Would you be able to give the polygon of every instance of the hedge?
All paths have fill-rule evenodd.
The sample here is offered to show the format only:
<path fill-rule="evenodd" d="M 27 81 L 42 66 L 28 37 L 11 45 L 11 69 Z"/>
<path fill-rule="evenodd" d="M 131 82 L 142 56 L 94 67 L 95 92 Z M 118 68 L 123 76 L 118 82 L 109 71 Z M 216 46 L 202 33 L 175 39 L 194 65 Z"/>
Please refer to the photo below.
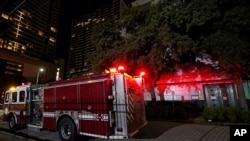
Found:
<path fill-rule="evenodd" d="M 238 123 L 249 123 L 250 121 L 250 112 L 238 107 L 212 107 L 204 109 L 203 113 L 204 119 L 208 121 L 209 120 L 216 122 L 221 122 Z"/>

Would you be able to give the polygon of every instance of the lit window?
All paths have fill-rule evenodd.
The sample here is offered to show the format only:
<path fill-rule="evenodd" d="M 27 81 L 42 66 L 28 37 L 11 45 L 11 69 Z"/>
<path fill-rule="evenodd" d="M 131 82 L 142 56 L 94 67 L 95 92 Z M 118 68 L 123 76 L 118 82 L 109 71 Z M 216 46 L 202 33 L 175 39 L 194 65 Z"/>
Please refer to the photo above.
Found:
<path fill-rule="evenodd" d="M 7 14 L 3 13 L 1 15 L 2 18 L 7 19 L 9 18 Z"/>
<path fill-rule="evenodd" d="M 51 27 L 50 30 L 56 33 L 57 31 L 58 30 L 54 27 Z"/>
<path fill-rule="evenodd" d="M 9 92 L 6 92 L 5 95 L 5 101 L 6 103 L 9 102 L 9 94 L 10 96 Z"/>
<path fill-rule="evenodd" d="M 55 39 L 56 38 L 50 37 L 49 40 L 50 41 L 54 43 L 56 42 Z"/>
<path fill-rule="evenodd" d="M 38 31 L 38 35 L 43 36 L 45 34 L 41 31 Z"/>

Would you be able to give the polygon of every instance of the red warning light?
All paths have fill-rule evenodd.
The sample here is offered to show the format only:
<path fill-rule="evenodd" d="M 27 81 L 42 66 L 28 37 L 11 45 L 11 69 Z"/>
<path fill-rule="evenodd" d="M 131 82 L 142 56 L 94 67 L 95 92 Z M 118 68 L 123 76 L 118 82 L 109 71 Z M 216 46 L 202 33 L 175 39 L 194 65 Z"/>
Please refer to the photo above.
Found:
<path fill-rule="evenodd" d="M 118 69 L 119 72 L 124 72 L 125 68 L 124 70 L 124 66 L 119 66 Z"/>
<path fill-rule="evenodd" d="M 145 74 L 145 72 L 141 72 L 140 75 L 140 77 L 143 77 Z"/>
<path fill-rule="evenodd" d="M 110 68 L 110 72 L 113 73 L 117 72 L 116 68 Z"/>

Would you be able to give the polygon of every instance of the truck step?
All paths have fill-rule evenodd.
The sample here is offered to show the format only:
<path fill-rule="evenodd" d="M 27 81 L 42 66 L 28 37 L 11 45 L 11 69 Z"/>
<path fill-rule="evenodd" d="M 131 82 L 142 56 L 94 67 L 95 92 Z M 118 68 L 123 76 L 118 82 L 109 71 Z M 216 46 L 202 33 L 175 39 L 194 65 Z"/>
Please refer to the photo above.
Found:
<path fill-rule="evenodd" d="M 37 125 L 31 124 L 27 124 L 27 128 L 34 131 L 41 131 L 42 129 L 42 125 Z"/>

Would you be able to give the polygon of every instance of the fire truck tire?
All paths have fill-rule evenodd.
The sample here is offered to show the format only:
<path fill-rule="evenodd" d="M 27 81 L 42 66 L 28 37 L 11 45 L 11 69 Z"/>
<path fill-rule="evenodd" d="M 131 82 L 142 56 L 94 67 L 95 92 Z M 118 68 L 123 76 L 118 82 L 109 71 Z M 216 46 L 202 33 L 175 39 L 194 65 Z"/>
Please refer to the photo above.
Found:
<path fill-rule="evenodd" d="M 12 130 L 16 130 L 17 128 L 17 124 L 15 118 L 13 114 L 11 114 L 9 118 L 9 122 L 8 120 L 9 125 L 9 129 Z"/>
<path fill-rule="evenodd" d="M 58 134 L 59 132 L 59 136 L 61 140 L 62 141 L 73 141 L 75 140 L 77 135 L 76 132 L 76 127 L 73 121 L 73 120 L 68 117 L 63 117 L 59 123 L 59 127 L 58 130 L 59 128 Z"/>

